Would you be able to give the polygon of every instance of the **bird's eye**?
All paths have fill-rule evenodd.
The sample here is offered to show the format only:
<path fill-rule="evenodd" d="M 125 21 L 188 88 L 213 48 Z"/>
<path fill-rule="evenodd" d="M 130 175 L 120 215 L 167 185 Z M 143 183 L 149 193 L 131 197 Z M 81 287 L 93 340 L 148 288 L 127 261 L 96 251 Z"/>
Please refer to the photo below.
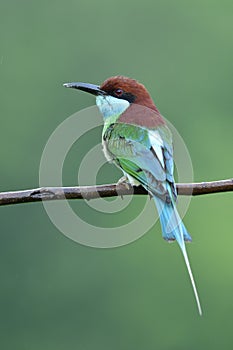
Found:
<path fill-rule="evenodd" d="M 117 97 L 119 97 L 123 94 L 123 90 L 119 88 L 115 90 L 114 93 Z"/>

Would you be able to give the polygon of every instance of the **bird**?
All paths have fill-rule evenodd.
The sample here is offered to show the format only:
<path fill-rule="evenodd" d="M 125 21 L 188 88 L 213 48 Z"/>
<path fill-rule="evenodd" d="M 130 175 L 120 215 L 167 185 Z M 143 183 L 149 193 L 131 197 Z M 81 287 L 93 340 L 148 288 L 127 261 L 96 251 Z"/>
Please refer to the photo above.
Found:
<path fill-rule="evenodd" d="M 191 242 L 192 239 L 180 217 L 176 207 L 177 194 L 173 172 L 174 172 L 173 149 L 172 134 L 149 93 L 143 84 L 136 80 L 123 76 L 119 75 L 108 78 L 100 85 L 78 82 L 67 83 L 63 84 L 66 87 L 80 90 L 91 94 L 96 97 L 96 103 L 103 117 L 104 123 L 102 134 L 102 142 L 104 154 L 108 161 L 112 162 L 123 171 L 123 177 L 120 181 L 128 185 L 135 186 L 142 185 L 154 199 L 159 215 L 162 232 L 162 236 L 167 242 L 177 241 L 183 255 L 193 290 L 199 314 L 202 315 L 202 310 L 199 297 L 190 264 L 185 244 L 185 242 Z"/>

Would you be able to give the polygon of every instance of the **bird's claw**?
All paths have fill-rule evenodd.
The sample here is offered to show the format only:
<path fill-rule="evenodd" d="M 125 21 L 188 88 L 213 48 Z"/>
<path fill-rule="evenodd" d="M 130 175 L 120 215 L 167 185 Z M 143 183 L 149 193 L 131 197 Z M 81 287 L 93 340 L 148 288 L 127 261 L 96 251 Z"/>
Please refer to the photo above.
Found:
<path fill-rule="evenodd" d="M 129 181 L 127 177 L 128 176 L 124 176 L 122 177 L 118 180 L 117 185 L 120 185 L 125 187 L 127 187 L 125 188 L 129 190 L 132 186 Z"/>

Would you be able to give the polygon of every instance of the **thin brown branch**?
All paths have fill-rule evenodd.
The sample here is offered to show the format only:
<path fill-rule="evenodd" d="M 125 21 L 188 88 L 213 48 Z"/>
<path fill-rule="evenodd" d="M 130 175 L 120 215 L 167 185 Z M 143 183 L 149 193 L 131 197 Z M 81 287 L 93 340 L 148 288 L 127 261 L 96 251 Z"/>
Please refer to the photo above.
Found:
<path fill-rule="evenodd" d="M 106 184 L 108 185 L 75 187 L 50 187 L 33 189 L 20 191 L 4 192 L 0 192 L 0 205 L 5 205 L 25 203 L 42 201 L 72 199 L 93 199 L 103 197 L 123 196 L 132 194 L 143 195 L 147 194 L 147 192 L 144 188 L 140 187 L 129 188 L 122 184 Z M 176 186 L 179 195 L 190 195 L 194 196 L 215 193 L 233 191 L 233 179 L 228 179 L 226 180 L 222 180 L 210 182 L 206 182 L 185 184 L 177 184 Z"/>

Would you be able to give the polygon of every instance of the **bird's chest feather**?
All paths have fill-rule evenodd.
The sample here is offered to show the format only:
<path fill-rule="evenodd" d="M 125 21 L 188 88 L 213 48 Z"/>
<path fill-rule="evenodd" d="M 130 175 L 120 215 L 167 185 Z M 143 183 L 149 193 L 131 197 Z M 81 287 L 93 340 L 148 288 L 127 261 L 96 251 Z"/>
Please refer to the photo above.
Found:
<path fill-rule="evenodd" d="M 106 158 L 109 162 L 112 162 L 114 159 L 115 158 L 113 154 L 109 151 L 108 146 L 108 142 L 107 144 L 106 140 L 102 139 L 103 152 Z"/>
<path fill-rule="evenodd" d="M 117 124 L 113 123 L 103 129 L 102 140 L 103 151 L 105 156 L 107 160 L 111 162 L 117 159 L 116 155 L 120 149 L 124 148 L 125 139 L 120 132 L 116 132 L 116 125 Z"/>
<path fill-rule="evenodd" d="M 111 124 L 104 128 L 102 136 L 102 142 L 104 154 L 108 161 L 113 161 L 118 164 L 118 158 L 131 159 L 135 159 L 141 155 L 142 150 L 148 149 L 150 148 L 150 144 L 148 136 L 148 131 L 143 128 L 116 122 Z"/>

